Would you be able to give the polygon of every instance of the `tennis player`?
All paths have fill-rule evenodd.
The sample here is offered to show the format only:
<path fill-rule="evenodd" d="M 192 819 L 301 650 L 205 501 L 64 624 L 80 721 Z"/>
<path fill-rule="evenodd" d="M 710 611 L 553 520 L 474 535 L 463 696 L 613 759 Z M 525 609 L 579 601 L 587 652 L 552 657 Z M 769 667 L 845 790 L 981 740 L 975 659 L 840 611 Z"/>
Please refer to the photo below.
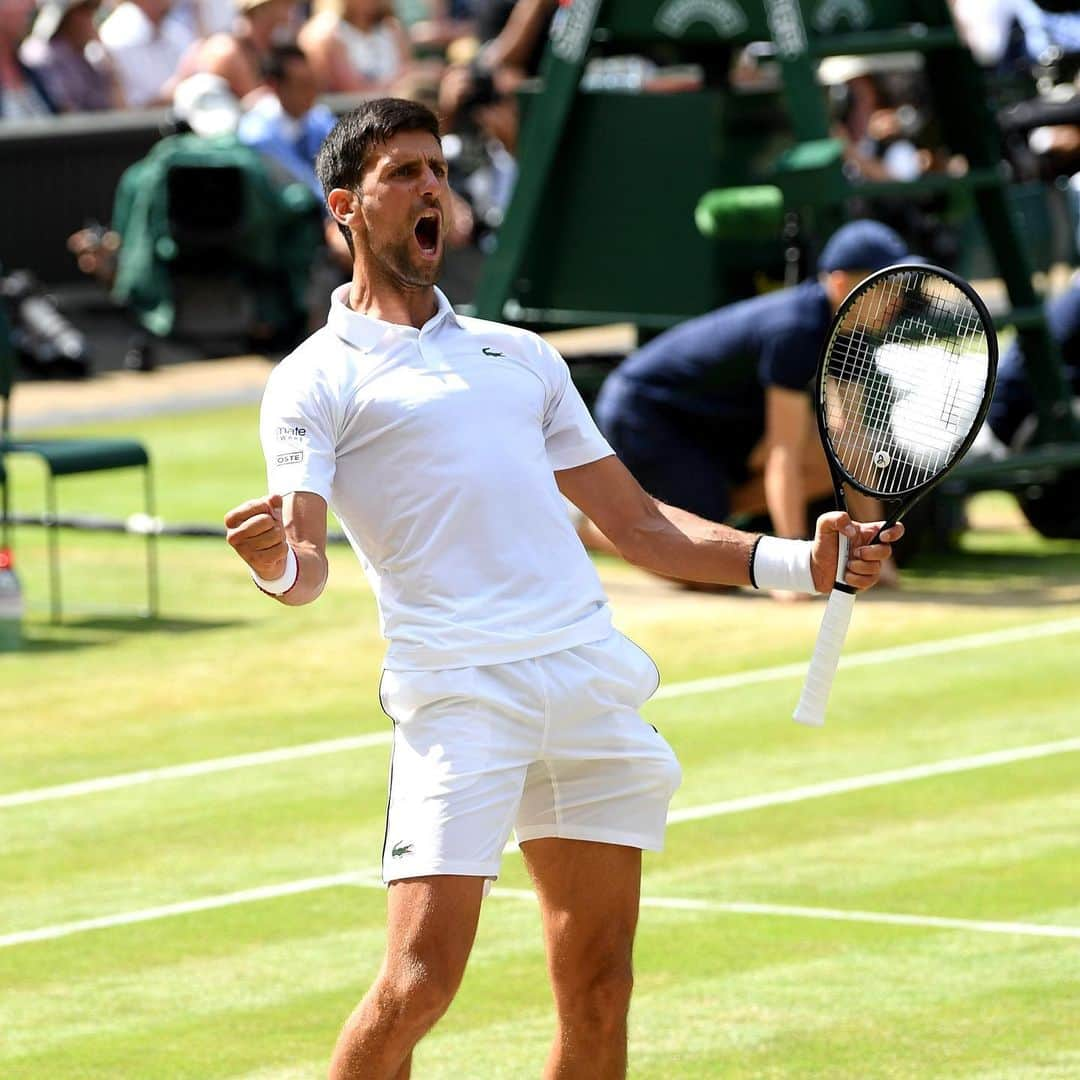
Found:
<path fill-rule="evenodd" d="M 333 1080 L 408 1078 L 413 1048 L 449 1006 L 463 975 L 487 883 L 498 875 L 503 848 L 514 829 L 539 898 L 558 1024 L 544 1076 L 606 1080 L 625 1076 L 632 945 L 638 916 L 642 850 L 661 849 L 668 803 L 682 775 L 670 746 L 637 711 L 660 681 L 651 658 L 612 627 L 608 601 L 565 510 L 564 495 L 592 519 L 633 563 L 682 578 L 824 592 L 832 586 L 840 530 L 853 538 L 847 581 L 860 590 L 874 584 L 901 526 L 872 543 L 874 530 L 835 512 L 820 518 L 813 542 L 755 537 L 672 510 L 649 497 L 613 455 L 574 389 L 564 360 L 542 339 L 518 328 L 457 316 L 438 288 L 450 203 L 437 119 L 418 103 L 380 98 L 343 117 L 326 141 L 317 162 L 328 205 L 354 253 L 353 280 L 333 293 L 328 323 L 274 369 L 265 393 L 260 424 L 271 492 L 227 513 L 228 538 L 263 590 L 289 606 L 313 602 L 325 587 L 327 507 L 333 507 L 371 583 L 388 643 L 379 698 L 395 725 L 382 870 L 388 887 L 388 941 L 382 969 L 340 1034 L 329 1071 Z"/>

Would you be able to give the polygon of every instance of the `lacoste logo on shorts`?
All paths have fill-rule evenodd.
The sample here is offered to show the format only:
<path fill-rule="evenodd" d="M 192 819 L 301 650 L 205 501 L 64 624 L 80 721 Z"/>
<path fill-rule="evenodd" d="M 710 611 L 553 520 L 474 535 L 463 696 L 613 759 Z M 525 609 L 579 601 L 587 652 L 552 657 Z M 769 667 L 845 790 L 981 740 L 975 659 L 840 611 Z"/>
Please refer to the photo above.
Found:
<path fill-rule="evenodd" d="M 491 349 L 487 347 L 482 348 L 482 353 L 487 356 L 492 357 L 503 357 L 505 354 L 501 352 Z"/>
<path fill-rule="evenodd" d="M 280 465 L 302 462 L 304 457 L 304 452 L 291 452 L 277 455 L 275 459 L 275 464 Z"/>
<path fill-rule="evenodd" d="M 392 848 L 391 855 L 395 858 L 400 857 L 412 853 L 413 847 L 412 843 L 399 843 Z"/>

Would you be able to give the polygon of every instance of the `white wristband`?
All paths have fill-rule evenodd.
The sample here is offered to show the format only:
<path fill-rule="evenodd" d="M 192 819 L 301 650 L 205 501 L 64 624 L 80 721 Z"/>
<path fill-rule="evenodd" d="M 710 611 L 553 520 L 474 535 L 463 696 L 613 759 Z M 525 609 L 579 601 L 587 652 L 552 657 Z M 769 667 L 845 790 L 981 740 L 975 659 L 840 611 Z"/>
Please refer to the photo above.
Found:
<path fill-rule="evenodd" d="M 277 579 L 269 580 L 262 578 L 252 570 L 251 575 L 254 582 L 262 591 L 275 596 L 281 595 L 289 591 L 295 583 L 298 577 L 298 562 L 294 550 L 289 545 L 284 572 Z"/>
<path fill-rule="evenodd" d="M 755 543 L 751 560 L 750 573 L 751 583 L 755 588 L 799 592 L 813 594 L 817 591 L 814 585 L 811 568 L 812 541 L 785 539 L 762 535 Z"/>

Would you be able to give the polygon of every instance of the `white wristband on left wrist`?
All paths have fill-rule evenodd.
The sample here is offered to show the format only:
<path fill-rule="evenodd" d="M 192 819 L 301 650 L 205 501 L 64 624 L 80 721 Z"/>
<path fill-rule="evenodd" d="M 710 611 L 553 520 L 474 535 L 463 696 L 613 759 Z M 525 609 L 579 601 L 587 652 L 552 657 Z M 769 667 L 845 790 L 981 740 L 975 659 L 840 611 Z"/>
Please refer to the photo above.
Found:
<path fill-rule="evenodd" d="M 252 579 L 260 590 L 271 595 L 279 596 L 289 591 L 294 585 L 298 578 L 298 562 L 294 550 L 289 546 L 287 552 L 285 568 L 281 576 L 273 580 L 261 578 L 255 571 L 251 570 Z"/>

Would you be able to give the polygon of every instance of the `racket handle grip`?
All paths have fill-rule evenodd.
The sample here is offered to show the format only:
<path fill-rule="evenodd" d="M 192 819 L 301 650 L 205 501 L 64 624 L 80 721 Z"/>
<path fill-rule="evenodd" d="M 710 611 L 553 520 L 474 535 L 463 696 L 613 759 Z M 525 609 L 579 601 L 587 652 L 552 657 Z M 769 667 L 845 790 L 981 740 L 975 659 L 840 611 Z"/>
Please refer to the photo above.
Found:
<path fill-rule="evenodd" d="M 801 694 L 793 716 L 796 722 L 809 726 L 823 726 L 828 700 L 853 610 L 855 594 L 845 585 L 833 589 L 829 596 Z M 842 585 L 846 569 L 848 549 L 847 537 L 840 535 L 836 581 L 838 586 Z"/>

